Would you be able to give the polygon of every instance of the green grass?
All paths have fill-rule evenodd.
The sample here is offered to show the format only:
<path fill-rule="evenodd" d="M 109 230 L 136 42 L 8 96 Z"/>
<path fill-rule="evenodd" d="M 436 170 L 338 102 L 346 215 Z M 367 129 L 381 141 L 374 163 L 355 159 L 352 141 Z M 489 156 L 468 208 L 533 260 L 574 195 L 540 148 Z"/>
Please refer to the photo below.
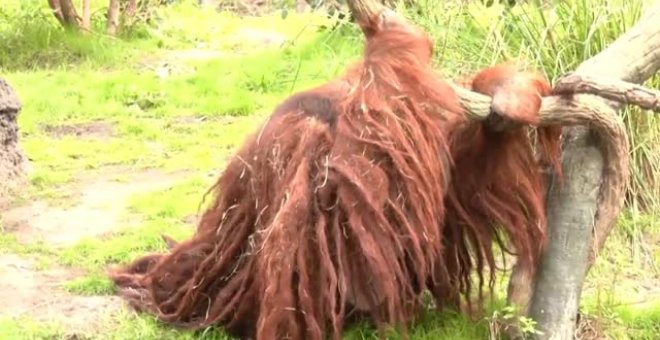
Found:
<path fill-rule="evenodd" d="M 153 168 L 165 172 L 184 171 L 187 177 L 169 189 L 138 193 L 125 202 L 124 223 L 101 237 L 83 239 L 73 245 L 56 249 L 42 243 L 24 244 L 13 234 L 0 229 L 0 252 L 36 257 L 43 268 L 58 264 L 83 271 L 87 274 L 66 283 L 64 288 L 73 295 L 114 295 L 114 288 L 104 273 L 109 266 L 127 262 L 143 253 L 165 249 L 161 233 L 182 240 L 194 232 L 189 218 L 197 213 L 202 197 L 232 153 L 278 103 L 293 92 L 319 84 L 339 74 L 361 51 L 359 30 L 346 26 L 330 33 L 317 27 L 328 21 L 319 15 L 293 15 L 283 20 L 279 13 L 255 18 L 198 10 L 191 0 L 159 10 L 156 21 L 122 33 L 120 39 L 111 39 L 99 33 L 104 29 L 100 11 L 93 19 L 96 33 L 84 36 L 61 30 L 45 8 L 45 1 L 9 1 L 0 8 L 0 39 L 6 48 L 0 50 L 0 73 L 14 87 L 24 106 L 19 119 L 22 135 L 21 144 L 32 161 L 31 188 L 22 194 L 21 201 L 40 199 L 54 205 L 76 205 L 75 186 L 120 168 L 120 172 L 111 175 L 118 181 L 127 181 L 131 173 Z M 430 0 L 418 2 L 425 14 L 412 16 L 436 38 L 436 64 L 449 76 L 464 76 L 478 68 L 503 59 L 521 57 L 554 79 L 605 47 L 638 18 L 643 1 L 558 2 L 555 11 L 539 12 L 531 6 L 518 6 L 510 11 L 498 6 L 486 9 L 476 3 L 467 5 Z M 659 285 L 660 281 L 655 265 L 660 262 L 660 224 L 654 214 L 660 181 L 653 183 L 658 165 L 660 126 L 652 116 L 633 108 L 625 111 L 632 138 L 635 182 L 628 209 L 587 281 L 583 298 L 583 311 L 596 320 L 604 333 L 615 339 L 651 339 L 658 331 L 660 303 L 651 301 L 640 307 L 636 300 L 648 298 L 649 291 L 639 288 L 639 283 Z M 126 312 L 112 317 L 98 339 L 226 339 L 221 331 L 187 332 L 165 327 L 148 316 Z M 412 339 L 479 339 L 491 337 L 489 317 L 474 321 L 449 313 L 426 312 L 411 329 Z M 54 339 L 67 337 L 66 328 L 20 319 L 0 318 L 0 339 Z M 258 29 L 281 33 L 290 40 L 286 43 L 269 45 L 249 37 Z M 346 339 L 373 339 L 378 334 L 361 324 L 347 331 Z M 487 316 L 504 314 L 501 282 L 496 303 L 487 309 Z M 106 1 L 93 1 L 94 10 L 100 10 Z M 648 84 L 658 87 L 660 79 L 652 79 Z"/>
<path fill-rule="evenodd" d="M 59 325 L 52 323 L 46 323 L 36 322 L 26 317 L 20 318 L 12 318 L 0 317 L 0 338 L 10 340 L 25 340 L 23 339 L 37 340 L 64 339 L 66 332 Z"/>

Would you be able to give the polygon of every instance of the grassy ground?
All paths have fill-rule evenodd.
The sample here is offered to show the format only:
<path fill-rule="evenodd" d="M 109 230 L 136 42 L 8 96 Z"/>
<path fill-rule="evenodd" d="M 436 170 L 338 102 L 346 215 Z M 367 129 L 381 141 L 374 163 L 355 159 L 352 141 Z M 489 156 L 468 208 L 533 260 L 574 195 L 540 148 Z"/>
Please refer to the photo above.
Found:
<path fill-rule="evenodd" d="M 145 252 L 162 249 L 161 232 L 182 239 L 191 233 L 202 196 L 232 152 L 278 102 L 294 92 L 322 82 L 340 73 L 361 51 L 359 32 L 349 28 L 328 33 L 318 28 L 327 20 L 317 15 L 290 14 L 285 20 L 278 14 L 255 18 L 241 17 L 228 13 L 204 12 L 186 4 L 162 10 L 158 22 L 121 39 L 110 39 L 98 34 L 82 37 L 61 31 L 43 10 L 42 1 L 7 1 L 0 9 L 0 73 L 15 89 L 24 105 L 19 121 L 23 146 L 32 163 L 31 186 L 0 219 L 0 300 L 8 307 L 0 307 L 0 339 L 53 339 L 88 334 L 97 339 L 224 339 L 221 331 L 211 329 L 201 334 L 175 330 L 160 325 L 151 318 L 122 309 L 104 272 L 110 265 L 123 263 Z M 660 280 L 656 266 L 660 259 L 660 224 L 652 213 L 628 210 L 588 280 L 584 294 L 582 332 L 617 339 L 654 339 L 660 332 Z M 519 29 L 521 40 L 501 43 L 490 29 L 502 24 L 494 10 L 453 9 L 474 15 L 466 18 L 448 10 L 418 19 L 438 40 L 438 66 L 451 76 L 462 76 L 452 70 L 471 70 L 500 58 L 523 55 L 554 77 L 612 40 L 636 18 L 629 10 L 626 20 L 605 24 L 619 26 L 610 35 L 586 34 L 596 37 L 570 55 L 558 56 L 528 47 L 539 36 Z M 492 336 L 490 317 L 506 314 L 500 295 L 486 317 L 473 322 L 457 315 L 428 313 L 414 325 L 412 339 L 480 339 Z M 638 112 L 628 112 L 630 128 L 643 129 L 634 140 L 639 160 L 652 154 L 654 121 L 637 118 Z M 367 327 L 350 329 L 348 339 L 366 339 L 375 336 Z"/>

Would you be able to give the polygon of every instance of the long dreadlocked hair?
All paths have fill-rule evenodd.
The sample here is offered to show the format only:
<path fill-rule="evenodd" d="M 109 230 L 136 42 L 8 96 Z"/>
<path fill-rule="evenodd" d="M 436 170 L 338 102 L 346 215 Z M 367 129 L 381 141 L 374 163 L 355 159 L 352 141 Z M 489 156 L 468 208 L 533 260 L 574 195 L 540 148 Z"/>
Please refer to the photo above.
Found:
<path fill-rule="evenodd" d="M 313 89 L 293 95 L 278 106 L 263 126 L 245 141 L 212 188 L 214 200 L 204 212 L 193 237 L 174 246 L 168 254 L 150 254 L 111 274 L 121 293 L 135 308 L 155 314 L 163 322 L 194 329 L 220 324 L 233 336 L 261 339 L 324 339 L 328 334 L 339 340 L 347 317 L 354 311 L 367 315 L 381 330 L 386 324 L 406 326 L 421 305 L 421 292 L 430 287 L 440 306 L 461 295 L 469 297 L 471 273 L 493 265 L 493 244 L 500 224 L 519 256 L 533 264 L 544 239 L 542 184 L 529 137 L 522 128 L 506 133 L 489 132 L 483 123 L 468 122 L 451 87 L 434 73 L 430 66 L 433 45 L 425 32 L 402 20 L 389 18 L 370 28 L 363 60 L 349 69 L 344 76 Z M 494 93 L 505 93 L 500 85 Z"/>

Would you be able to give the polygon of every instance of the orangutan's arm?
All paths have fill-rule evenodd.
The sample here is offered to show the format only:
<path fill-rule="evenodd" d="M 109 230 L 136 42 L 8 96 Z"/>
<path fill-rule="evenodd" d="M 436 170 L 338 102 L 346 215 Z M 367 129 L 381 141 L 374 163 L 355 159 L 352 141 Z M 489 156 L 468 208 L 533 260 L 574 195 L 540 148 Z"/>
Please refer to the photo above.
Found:
<path fill-rule="evenodd" d="M 539 112 L 543 96 L 551 95 L 552 88 L 548 81 L 538 72 L 522 71 L 513 64 L 505 63 L 481 70 L 474 78 L 472 82 L 472 90 L 492 97 L 491 108 L 492 113 L 505 118 L 509 123 L 512 121 L 524 124 L 535 125 L 539 124 Z M 537 139 L 541 157 L 542 166 L 551 166 L 557 175 L 561 175 L 560 150 L 560 144 L 561 126 L 548 126 L 537 129 L 538 134 Z M 484 123 L 489 126 L 488 120 Z"/>
<path fill-rule="evenodd" d="M 491 108 L 492 112 L 518 122 L 535 125 L 539 123 L 539 118 L 538 114 L 541 104 L 541 97 L 551 94 L 551 86 L 541 75 L 535 72 L 525 72 L 521 71 L 515 66 L 511 64 L 502 64 L 487 68 L 479 72 L 472 81 L 472 89 L 477 92 L 491 96 L 492 98 Z"/>

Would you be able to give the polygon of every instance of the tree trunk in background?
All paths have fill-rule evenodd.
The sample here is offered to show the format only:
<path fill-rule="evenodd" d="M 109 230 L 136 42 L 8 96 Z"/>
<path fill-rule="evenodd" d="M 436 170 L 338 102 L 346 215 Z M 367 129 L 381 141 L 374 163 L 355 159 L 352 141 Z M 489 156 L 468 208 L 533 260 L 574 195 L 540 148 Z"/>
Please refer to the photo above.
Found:
<path fill-rule="evenodd" d="M 65 23 L 63 15 L 61 10 L 60 1 L 58 0 L 48 0 L 49 6 L 52 10 L 54 15 L 60 24 L 64 25 Z"/>
<path fill-rule="evenodd" d="M 90 0 L 82 0 L 82 22 L 81 27 L 85 33 L 91 30 L 91 15 Z"/>
<path fill-rule="evenodd" d="M 106 30 L 109 35 L 114 36 L 116 35 L 119 24 L 119 17 L 120 11 L 119 0 L 110 0 L 107 15 L 107 23 Z"/>
<path fill-rule="evenodd" d="M 138 0 L 128 0 L 128 1 L 122 11 L 121 6 L 119 11 L 124 13 L 121 14 L 122 25 L 125 27 L 129 27 L 133 25 L 137 20 L 138 8 Z"/>
<path fill-rule="evenodd" d="M 125 14 L 124 13 L 125 18 L 130 18 L 131 20 L 134 19 L 135 14 L 136 16 L 138 5 L 137 0 L 129 0 L 126 7 Z"/>
<path fill-rule="evenodd" d="M 64 27 L 78 29 L 81 24 L 81 19 L 76 10 L 71 0 L 48 0 L 49 6 L 53 11 L 56 18 Z"/>
<path fill-rule="evenodd" d="M 26 183 L 27 159 L 24 154 L 18 143 L 19 130 L 17 123 L 17 117 L 21 108 L 21 104 L 14 92 L 7 82 L 0 78 L 0 206 L 9 200 L 12 193 L 20 188 Z"/>
<path fill-rule="evenodd" d="M 65 26 L 71 28 L 79 28 L 81 24 L 81 18 L 78 14 L 75 7 L 72 2 L 72 0 L 59 0 L 61 9 L 65 22 Z"/>

